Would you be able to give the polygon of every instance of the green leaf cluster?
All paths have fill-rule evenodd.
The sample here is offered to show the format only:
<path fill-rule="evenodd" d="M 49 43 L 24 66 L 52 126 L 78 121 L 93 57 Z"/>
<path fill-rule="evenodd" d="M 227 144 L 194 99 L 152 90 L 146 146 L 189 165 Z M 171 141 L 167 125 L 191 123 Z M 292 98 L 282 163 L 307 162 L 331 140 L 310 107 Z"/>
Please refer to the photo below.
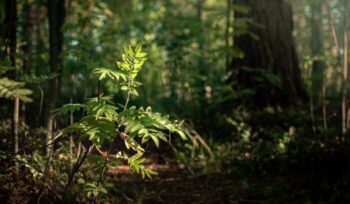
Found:
<path fill-rule="evenodd" d="M 0 97 L 11 99 L 18 98 L 24 102 L 30 102 L 33 100 L 28 96 L 32 94 L 32 91 L 28 89 L 24 88 L 25 84 L 25 83 L 12 80 L 6 77 L 2 78 L 0 78 Z"/>
<path fill-rule="evenodd" d="M 150 139 L 152 139 L 155 145 L 159 148 L 159 140 L 167 141 L 167 133 L 177 133 L 181 138 L 185 140 L 186 136 L 181 129 L 182 122 L 178 123 L 177 121 L 171 121 L 168 115 L 164 116 L 156 112 L 152 112 L 151 106 L 145 109 L 141 106 L 138 110 L 136 107 L 132 107 L 126 110 L 125 110 L 120 113 L 121 119 L 126 126 L 125 132 L 133 137 L 137 135 L 142 138 L 142 143 L 146 142 Z"/>
<path fill-rule="evenodd" d="M 142 153 L 138 153 L 130 157 L 125 153 L 123 153 L 119 152 L 116 156 L 118 158 L 124 159 L 127 160 L 128 164 L 132 170 L 132 171 L 136 173 L 141 174 L 142 178 L 148 177 L 149 178 L 153 177 L 151 176 L 153 175 L 157 175 L 157 172 L 154 171 L 150 169 L 147 169 L 143 164 L 145 158 L 142 158 L 143 154 Z"/>
<path fill-rule="evenodd" d="M 147 54 L 142 51 L 142 47 L 140 44 L 135 47 L 129 46 L 125 48 L 122 57 L 122 61 L 118 61 L 116 69 L 111 69 L 103 67 L 96 68 L 92 72 L 98 75 L 99 80 L 110 79 L 122 90 L 127 92 L 127 98 L 123 109 L 121 110 L 115 105 L 111 96 L 100 96 L 90 99 L 84 104 L 67 104 L 60 108 L 54 110 L 55 115 L 60 116 L 67 115 L 78 111 L 83 112 L 83 118 L 62 130 L 64 134 L 78 135 L 80 140 L 89 139 L 95 146 L 101 146 L 106 142 L 113 143 L 115 139 L 120 139 L 124 142 L 126 149 L 131 150 L 136 153 L 130 157 L 126 151 L 121 151 L 116 154 L 114 158 L 126 160 L 133 171 L 142 175 L 142 177 L 150 177 L 157 173 L 147 168 L 143 165 L 144 160 L 143 156 L 145 151 L 141 145 L 151 140 L 158 148 L 161 140 L 168 141 L 167 136 L 172 133 L 179 135 L 183 140 L 187 139 L 186 135 L 182 130 L 182 122 L 174 121 L 170 120 L 169 117 L 153 111 L 150 107 L 146 108 L 133 106 L 129 108 L 128 103 L 130 95 L 137 95 L 136 88 L 142 84 L 134 81 L 146 60 Z M 136 138 L 140 138 L 140 142 Z"/>
<path fill-rule="evenodd" d="M 134 80 L 141 70 L 143 65 L 147 59 L 147 53 L 143 52 L 141 44 L 138 44 L 136 47 L 128 46 L 124 48 L 124 52 L 122 55 L 122 60 L 116 62 L 116 68 L 112 69 L 104 67 L 95 68 L 93 72 L 99 76 L 99 81 L 107 78 L 119 83 L 116 85 L 123 91 L 125 91 L 132 95 L 138 95 L 137 88 L 142 84 Z"/>
<path fill-rule="evenodd" d="M 42 167 L 45 162 L 44 163 L 44 159 L 38 152 L 34 152 L 33 155 L 29 156 L 25 155 L 21 155 L 17 154 L 15 158 L 19 165 L 20 165 L 28 169 L 33 179 L 37 181 L 38 180 L 40 180 L 44 176 L 43 172 Z"/>
<path fill-rule="evenodd" d="M 67 104 L 60 108 L 54 110 L 55 115 L 58 116 L 67 115 L 79 111 L 84 111 L 86 115 L 77 122 L 62 130 L 66 134 L 71 134 L 80 133 L 80 141 L 87 138 L 95 143 L 96 145 L 101 146 L 107 138 L 109 141 L 116 135 L 117 129 L 115 122 L 117 119 L 117 114 L 116 109 L 118 108 L 112 104 L 111 97 L 101 97 L 100 99 L 96 98 L 92 98 L 85 104 Z"/>

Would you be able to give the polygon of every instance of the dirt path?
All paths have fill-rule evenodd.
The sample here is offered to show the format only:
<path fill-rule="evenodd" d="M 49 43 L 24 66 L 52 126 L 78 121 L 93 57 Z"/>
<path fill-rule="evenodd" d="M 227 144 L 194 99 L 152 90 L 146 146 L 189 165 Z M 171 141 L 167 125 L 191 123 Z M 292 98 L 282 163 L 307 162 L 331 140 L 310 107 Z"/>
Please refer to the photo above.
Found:
<path fill-rule="evenodd" d="M 262 201 L 246 194 L 241 191 L 244 190 L 245 182 L 235 180 L 232 176 L 223 174 L 193 175 L 181 169 L 164 165 L 154 165 L 150 167 L 160 174 L 150 179 L 143 179 L 131 174 L 127 166 L 121 166 L 109 173 L 113 180 L 117 182 L 121 188 L 123 199 L 132 203 L 140 202 L 145 203 L 178 203 L 182 204 L 197 203 L 262 203 Z"/>
<path fill-rule="evenodd" d="M 349 175 L 350 163 L 348 159 L 348 154 L 340 152 L 314 154 L 295 157 L 296 159 L 270 161 L 265 163 L 251 162 L 246 162 L 236 163 L 230 167 L 232 174 L 216 173 L 212 173 L 204 175 L 193 175 L 184 170 L 174 166 L 153 164 L 148 167 L 160 173 L 152 179 L 143 179 L 131 173 L 129 169 L 125 166 L 119 167 L 110 173 L 111 178 L 115 183 L 120 193 L 118 196 L 124 199 L 124 203 L 173 203 L 180 204 L 201 203 L 205 204 L 228 203 L 250 204 L 263 203 L 350 203 L 350 184 Z"/>

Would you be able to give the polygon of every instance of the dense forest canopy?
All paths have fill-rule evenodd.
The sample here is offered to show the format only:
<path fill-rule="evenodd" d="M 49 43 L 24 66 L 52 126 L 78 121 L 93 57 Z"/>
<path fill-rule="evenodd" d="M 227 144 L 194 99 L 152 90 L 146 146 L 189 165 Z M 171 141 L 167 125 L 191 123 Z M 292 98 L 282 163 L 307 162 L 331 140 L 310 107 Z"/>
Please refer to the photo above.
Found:
<path fill-rule="evenodd" d="M 91 0 L 2 0 L 0 7 L 0 199 L 12 203 L 276 203 L 346 203 L 350 201 L 350 170 L 349 133 L 350 123 L 349 62 L 350 2 L 346 0 Z"/>

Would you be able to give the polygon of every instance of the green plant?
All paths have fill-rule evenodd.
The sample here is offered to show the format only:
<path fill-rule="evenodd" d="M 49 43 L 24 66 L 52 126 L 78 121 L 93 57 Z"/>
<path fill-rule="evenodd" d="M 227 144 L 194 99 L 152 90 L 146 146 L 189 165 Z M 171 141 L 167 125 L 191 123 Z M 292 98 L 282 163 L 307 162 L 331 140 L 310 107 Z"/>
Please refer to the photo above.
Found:
<path fill-rule="evenodd" d="M 22 155 L 18 154 L 15 158 L 21 166 L 25 167 L 30 173 L 34 181 L 38 181 L 38 180 L 42 179 L 43 175 L 44 158 L 37 152 L 34 152 L 33 155 L 30 156 L 26 155 Z"/>
<path fill-rule="evenodd" d="M 143 166 L 143 156 L 145 151 L 142 145 L 151 139 L 157 147 L 160 145 L 160 140 L 167 141 L 167 136 L 172 133 L 178 134 L 181 138 L 185 140 L 186 136 L 181 127 L 183 122 L 171 121 L 168 116 L 164 116 L 159 113 L 153 112 L 150 107 L 145 108 L 128 107 L 131 96 L 138 96 L 136 88 L 142 84 L 136 81 L 136 78 L 147 58 L 147 54 L 142 51 L 141 44 L 134 47 L 129 46 L 125 48 L 122 57 L 122 61 L 118 61 L 115 69 L 103 67 L 94 69 L 93 73 L 97 74 L 99 78 L 98 96 L 89 100 L 84 104 L 67 104 L 60 108 L 54 111 L 57 116 L 62 115 L 66 115 L 73 112 L 83 110 L 85 116 L 73 124 L 62 130 L 63 135 L 79 135 L 79 141 L 88 139 L 93 143 L 88 149 L 94 147 L 101 148 L 102 144 L 108 142 L 110 145 L 104 156 L 104 163 L 98 169 L 100 173 L 100 177 L 98 183 L 90 186 L 89 191 L 93 191 L 97 198 L 99 193 L 106 191 L 101 191 L 100 185 L 103 181 L 104 173 L 110 159 L 115 158 L 125 160 L 134 172 L 141 174 L 144 177 L 150 177 L 157 173 Z M 111 96 L 103 96 L 101 89 L 101 81 L 107 79 L 113 81 L 118 88 L 126 94 L 125 104 L 119 108 L 113 101 Z M 134 154 L 130 155 L 125 151 L 119 151 L 116 155 L 111 155 L 112 145 L 116 139 L 120 139 L 124 142 L 126 149 L 133 150 Z M 75 174 L 84 160 L 84 159 L 78 161 L 75 170 Z M 141 139 L 141 143 L 136 140 L 137 136 Z M 70 185 L 70 178 L 66 186 Z M 90 190 L 95 186 L 96 190 Z M 74 170 L 71 176 L 74 177 Z"/>
<path fill-rule="evenodd" d="M 9 99 L 19 98 L 21 100 L 25 102 L 31 102 L 32 100 L 29 96 L 32 92 L 31 90 L 24 88 L 25 83 L 12 80 L 7 78 L 8 77 L 2 77 L 4 78 L 0 78 L 0 97 L 6 98 Z"/>
<path fill-rule="evenodd" d="M 1 77 L 1 75 L 2 75 L 12 70 L 12 69 L 6 66 L 0 66 L 0 97 L 10 99 L 18 98 L 24 102 L 30 102 L 33 100 L 28 96 L 32 94 L 32 91 L 28 89 L 24 88 L 25 84 L 24 82 L 21 82 L 10 79 L 7 77 Z"/>

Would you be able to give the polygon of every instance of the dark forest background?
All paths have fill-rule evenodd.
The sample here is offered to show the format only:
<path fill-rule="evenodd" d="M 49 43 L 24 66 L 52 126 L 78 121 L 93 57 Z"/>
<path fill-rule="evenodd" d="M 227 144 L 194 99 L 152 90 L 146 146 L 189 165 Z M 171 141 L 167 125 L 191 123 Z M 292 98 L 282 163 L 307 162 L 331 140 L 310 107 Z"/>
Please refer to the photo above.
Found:
<path fill-rule="evenodd" d="M 82 0 L 1 0 L 0 8 L 0 198 L 11 203 L 174 203 L 180 202 L 203 203 L 346 203 L 350 201 L 349 168 L 350 161 L 349 140 L 350 117 L 349 60 L 350 2 L 344 0 Z"/>

